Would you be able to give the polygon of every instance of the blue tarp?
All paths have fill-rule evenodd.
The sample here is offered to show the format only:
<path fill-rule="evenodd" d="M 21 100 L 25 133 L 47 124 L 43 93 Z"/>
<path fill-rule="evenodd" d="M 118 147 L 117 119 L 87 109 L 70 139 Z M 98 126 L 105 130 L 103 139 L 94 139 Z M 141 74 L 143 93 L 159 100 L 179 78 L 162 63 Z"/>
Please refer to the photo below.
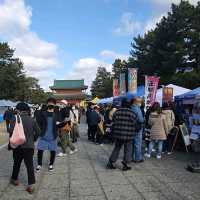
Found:
<path fill-rule="evenodd" d="M 133 94 L 135 93 L 127 92 L 126 96 L 129 100 L 133 98 L 134 97 L 138 96 L 139 97 L 144 97 L 145 93 L 145 86 L 141 85 L 143 86 L 138 86 L 137 91 L 137 93 Z"/>
<path fill-rule="evenodd" d="M 191 91 L 181 95 L 177 96 L 175 96 L 175 100 L 184 100 L 193 99 L 198 95 L 200 95 L 200 87 L 197 88 Z"/>
<path fill-rule="evenodd" d="M 101 103 L 105 104 L 112 103 L 116 105 L 120 105 L 121 103 L 122 98 L 126 98 L 125 97 L 129 99 L 127 100 L 131 100 L 134 97 L 138 96 L 139 97 L 144 97 L 145 93 L 145 86 L 141 85 L 143 86 L 138 86 L 137 91 L 137 93 L 135 93 L 127 92 L 126 95 L 122 96 L 118 96 L 113 98 L 109 98 L 101 99 L 98 103 L 98 104 Z"/>

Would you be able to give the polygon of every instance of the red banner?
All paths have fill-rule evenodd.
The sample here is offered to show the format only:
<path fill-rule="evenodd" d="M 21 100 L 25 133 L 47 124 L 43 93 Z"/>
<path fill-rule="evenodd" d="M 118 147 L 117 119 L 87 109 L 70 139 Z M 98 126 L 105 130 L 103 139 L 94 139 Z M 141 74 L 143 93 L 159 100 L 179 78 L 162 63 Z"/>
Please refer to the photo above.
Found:
<path fill-rule="evenodd" d="M 114 79 L 113 82 L 113 95 L 114 97 L 119 96 L 119 83 L 118 79 Z"/>
<path fill-rule="evenodd" d="M 160 77 L 159 79 L 159 77 L 151 76 L 145 76 L 145 106 L 146 110 L 151 106 L 152 106 L 155 101 L 156 97 L 157 90 Z"/>

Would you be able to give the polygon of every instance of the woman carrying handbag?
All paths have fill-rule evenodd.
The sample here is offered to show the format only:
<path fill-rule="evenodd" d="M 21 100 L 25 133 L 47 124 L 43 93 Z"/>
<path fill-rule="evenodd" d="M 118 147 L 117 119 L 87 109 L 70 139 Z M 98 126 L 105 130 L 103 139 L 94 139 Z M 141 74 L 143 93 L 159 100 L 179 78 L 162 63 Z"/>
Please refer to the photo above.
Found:
<path fill-rule="evenodd" d="M 29 106 L 25 103 L 19 103 L 16 107 L 18 113 L 20 113 L 15 116 L 15 121 L 12 121 L 11 126 L 9 130 L 10 135 L 9 148 L 13 150 L 13 158 L 14 162 L 13 166 L 13 170 L 10 182 L 13 185 L 18 186 L 19 184 L 18 176 L 19 174 L 21 164 L 23 160 L 27 169 L 28 177 L 28 186 L 26 190 L 27 192 L 32 193 L 34 192 L 35 177 L 34 170 L 33 160 L 34 150 L 34 143 L 37 139 L 40 133 L 40 130 L 35 120 L 31 118 L 30 114 L 30 110 Z"/>

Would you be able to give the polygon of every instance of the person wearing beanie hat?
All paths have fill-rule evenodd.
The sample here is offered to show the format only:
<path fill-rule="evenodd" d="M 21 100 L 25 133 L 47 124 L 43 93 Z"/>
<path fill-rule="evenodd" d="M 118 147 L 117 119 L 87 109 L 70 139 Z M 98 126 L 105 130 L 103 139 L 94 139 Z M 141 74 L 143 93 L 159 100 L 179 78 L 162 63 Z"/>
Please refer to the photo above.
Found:
<path fill-rule="evenodd" d="M 28 183 L 27 192 L 31 193 L 35 192 L 34 191 L 35 178 L 33 161 L 34 149 L 34 143 L 37 139 L 40 134 L 40 130 L 35 120 L 31 118 L 30 114 L 30 110 L 29 105 L 23 102 L 21 102 L 17 104 L 16 108 L 18 113 L 12 123 L 9 132 L 11 137 L 15 126 L 16 120 L 16 118 L 21 118 L 23 126 L 24 132 L 26 138 L 26 142 L 23 144 L 14 149 L 13 149 L 9 145 L 9 149 L 12 149 L 13 151 L 13 158 L 14 162 L 13 166 L 13 170 L 10 182 L 13 185 L 18 186 L 19 184 L 18 177 L 20 169 L 21 164 L 23 160 L 27 169 L 28 177 Z"/>

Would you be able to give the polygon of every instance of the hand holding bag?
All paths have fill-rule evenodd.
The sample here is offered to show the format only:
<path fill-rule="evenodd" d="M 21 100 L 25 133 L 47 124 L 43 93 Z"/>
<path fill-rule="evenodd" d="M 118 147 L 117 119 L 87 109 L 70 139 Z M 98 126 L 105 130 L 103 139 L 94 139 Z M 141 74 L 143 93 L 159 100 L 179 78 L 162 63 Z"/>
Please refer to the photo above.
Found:
<path fill-rule="evenodd" d="M 15 123 L 13 132 L 9 142 L 10 142 L 10 146 L 14 149 L 18 147 L 20 145 L 24 144 L 26 142 L 26 138 L 24 132 L 24 130 L 22 122 L 20 115 L 16 115 L 15 118 L 16 118 L 16 122 Z"/>

